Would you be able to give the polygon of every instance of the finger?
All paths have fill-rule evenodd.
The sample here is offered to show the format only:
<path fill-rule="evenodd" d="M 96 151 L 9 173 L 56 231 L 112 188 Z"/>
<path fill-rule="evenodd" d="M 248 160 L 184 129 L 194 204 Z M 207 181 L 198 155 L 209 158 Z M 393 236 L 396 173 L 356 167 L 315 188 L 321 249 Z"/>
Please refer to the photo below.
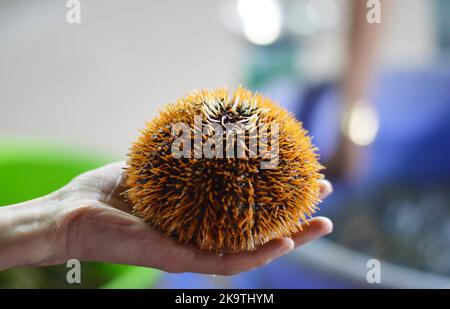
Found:
<path fill-rule="evenodd" d="M 124 185 L 124 170 L 126 166 L 125 161 L 118 162 L 112 163 L 104 167 L 102 173 L 103 180 L 102 185 L 100 189 L 103 193 L 102 200 L 106 203 L 114 207 L 126 212 L 130 213 L 132 207 L 125 200 L 123 195 L 126 189 Z"/>
<path fill-rule="evenodd" d="M 323 200 L 324 199 L 333 192 L 333 188 L 331 182 L 325 179 L 320 179 L 322 180 L 319 180 L 320 185 L 319 198 Z"/>
<path fill-rule="evenodd" d="M 295 247 L 297 247 L 306 244 L 306 243 L 321 237 L 328 234 L 332 232 L 333 226 L 332 221 L 325 217 L 316 217 L 302 224 L 302 230 L 292 235 L 292 239 L 294 242 Z"/>
<path fill-rule="evenodd" d="M 230 275 L 250 270 L 257 267 L 260 267 L 269 263 L 273 260 L 291 251 L 294 247 L 294 243 L 292 239 L 288 238 L 272 240 L 255 251 L 250 251 L 239 253 L 221 255 L 217 254 L 205 253 L 196 254 L 192 259 L 189 271 L 211 274 Z"/>
<path fill-rule="evenodd" d="M 100 168 L 88 172 L 78 177 L 78 185 L 81 185 L 86 192 L 90 192 L 94 194 L 96 199 L 113 207 L 129 213 L 131 212 L 131 205 L 125 202 L 123 195 L 122 195 L 125 190 L 123 183 L 123 172 L 126 165 L 124 161 L 121 161 L 108 164 Z"/>

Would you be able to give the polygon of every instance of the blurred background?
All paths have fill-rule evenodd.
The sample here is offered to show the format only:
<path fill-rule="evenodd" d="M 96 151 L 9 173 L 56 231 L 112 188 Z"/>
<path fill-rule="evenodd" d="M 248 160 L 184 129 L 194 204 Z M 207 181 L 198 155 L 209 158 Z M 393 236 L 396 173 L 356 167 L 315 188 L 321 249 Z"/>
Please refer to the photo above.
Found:
<path fill-rule="evenodd" d="M 125 158 L 129 145 L 138 136 L 138 130 L 166 104 L 196 88 L 236 87 L 240 84 L 266 94 L 293 112 L 313 135 L 328 177 L 335 185 L 334 195 L 322 204 L 320 214 L 330 216 L 335 224 L 334 233 L 260 269 L 233 277 L 209 276 L 189 274 L 175 275 L 137 267 L 84 262 L 82 287 L 205 288 L 223 287 L 246 288 L 450 287 L 450 84 L 450 3 L 446 0 L 234 0 L 212 1 L 205 0 L 127 1 L 106 0 L 74 1 L 0 1 L 0 205 L 6 205 L 42 195 L 60 187 L 77 174 L 110 161 Z M 66 267 L 18 268 L 0 273 L 0 287 L 81 287 L 65 283 Z M 381 284 L 369 284 L 366 279 L 370 258 L 381 262 Z M 80 23 L 68 23 L 67 13 L 80 3 Z"/>

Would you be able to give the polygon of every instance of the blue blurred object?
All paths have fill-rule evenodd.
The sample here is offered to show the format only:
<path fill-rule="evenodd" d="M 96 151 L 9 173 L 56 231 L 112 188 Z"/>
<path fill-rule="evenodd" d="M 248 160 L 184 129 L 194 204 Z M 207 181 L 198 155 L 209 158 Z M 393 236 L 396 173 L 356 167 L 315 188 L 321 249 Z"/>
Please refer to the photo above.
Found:
<path fill-rule="evenodd" d="M 366 174 L 361 175 L 362 187 L 375 187 L 384 183 L 396 183 L 420 185 L 435 185 L 450 182 L 450 86 L 450 68 L 439 68 L 413 72 L 388 71 L 381 73 L 375 84 L 371 98 L 377 107 L 380 119 L 380 130 L 377 139 L 369 148 L 371 159 Z M 175 275 L 166 275 L 161 283 L 161 287 L 172 288 L 214 288 L 218 287 L 231 288 L 345 288 L 359 286 L 347 278 L 333 276 L 316 268 L 293 261 L 285 257 L 257 270 L 227 278 L 191 274 Z M 325 160 L 333 153 L 339 128 L 339 102 L 337 90 L 330 82 L 305 89 L 294 89 L 281 85 L 264 91 L 287 108 L 294 112 L 298 119 L 302 120 L 313 136 L 315 144 L 321 149 L 321 155 Z M 346 194 L 345 189 L 340 190 L 339 183 L 335 189 L 335 197 L 327 200 L 322 207 L 321 215 L 337 210 L 332 207 L 333 200 Z"/>
<path fill-rule="evenodd" d="M 371 97 L 379 112 L 380 128 L 377 140 L 368 148 L 376 160 L 372 160 L 367 173 L 363 178 L 370 184 L 388 180 L 426 184 L 449 182 L 450 178 L 450 139 L 450 67 L 412 72 L 387 71 L 380 74 L 374 87 Z M 336 139 L 339 129 L 339 95 L 332 83 L 324 83 L 305 89 L 298 88 L 293 94 L 292 89 L 286 90 L 278 87 L 275 91 L 268 90 L 273 98 L 295 113 L 296 117 L 301 120 L 314 138 L 314 143 L 319 147 L 321 156 L 324 161 L 335 151 Z"/>
<path fill-rule="evenodd" d="M 358 288 L 357 282 L 344 282 L 315 269 L 311 269 L 305 266 L 292 261 L 289 257 L 283 257 L 262 268 L 237 275 L 227 277 L 219 276 L 192 274 L 166 274 L 160 282 L 158 288 L 192 289 L 199 288 L 205 289 L 212 288 L 225 288 L 254 289 L 277 288 L 284 289 L 296 288 L 300 289 L 317 288 Z"/>
<path fill-rule="evenodd" d="M 373 100 L 380 110 L 380 129 L 379 136 L 373 146 L 373 153 L 377 160 L 372 160 L 367 178 L 370 182 L 383 180 L 388 177 L 392 179 L 404 182 L 410 181 L 422 184 L 437 184 L 450 181 L 450 119 L 450 71 L 448 67 L 432 71 L 395 73 L 385 74 L 381 79 Z"/>

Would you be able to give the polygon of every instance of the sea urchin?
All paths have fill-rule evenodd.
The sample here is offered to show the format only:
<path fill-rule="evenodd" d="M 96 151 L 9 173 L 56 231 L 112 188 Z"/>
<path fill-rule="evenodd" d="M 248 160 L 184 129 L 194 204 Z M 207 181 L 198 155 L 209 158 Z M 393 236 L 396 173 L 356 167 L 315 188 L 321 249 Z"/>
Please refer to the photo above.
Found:
<path fill-rule="evenodd" d="M 133 213 L 166 235 L 174 237 L 181 244 L 192 244 L 201 250 L 217 252 L 234 252 L 251 250 L 273 239 L 291 235 L 301 228 L 300 223 L 312 215 L 317 209 L 321 165 L 318 163 L 316 150 L 306 132 L 293 116 L 267 98 L 240 87 L 230 97 L 226 89 L 196 91 L 164 109 L 159 116 L 149 122 L 136 142 L 132 145 L 125 174 L 126 197 L 133 205 Z"/>

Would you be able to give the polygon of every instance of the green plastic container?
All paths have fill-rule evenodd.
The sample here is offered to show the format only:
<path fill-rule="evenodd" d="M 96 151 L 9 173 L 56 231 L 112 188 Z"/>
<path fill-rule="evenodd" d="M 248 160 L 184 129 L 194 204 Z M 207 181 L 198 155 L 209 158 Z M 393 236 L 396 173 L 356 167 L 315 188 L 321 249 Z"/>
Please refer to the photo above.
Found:
<path fill-rule="evenodd" d="M 45 195 L 63 186 L 76 176 L 85 171 L 101 166 L 115 160 L 106 158 L 97 154 L 92 154 L 72 147 L 60 146 L 46 142 L 40 142 L 28 140 L 10 140 L 0 139 L 0 206 L 17 203 Z M 147 268 L 103 263 L 82 263 L 81 284 L 70 284 L 66 282 L 66 275 L 68 268 L 64 265 L 45 267 L 17 267 L 0 273 L 0 288 L 149 288 L 154 287 L 161 273 L 156 270 Z"/>

